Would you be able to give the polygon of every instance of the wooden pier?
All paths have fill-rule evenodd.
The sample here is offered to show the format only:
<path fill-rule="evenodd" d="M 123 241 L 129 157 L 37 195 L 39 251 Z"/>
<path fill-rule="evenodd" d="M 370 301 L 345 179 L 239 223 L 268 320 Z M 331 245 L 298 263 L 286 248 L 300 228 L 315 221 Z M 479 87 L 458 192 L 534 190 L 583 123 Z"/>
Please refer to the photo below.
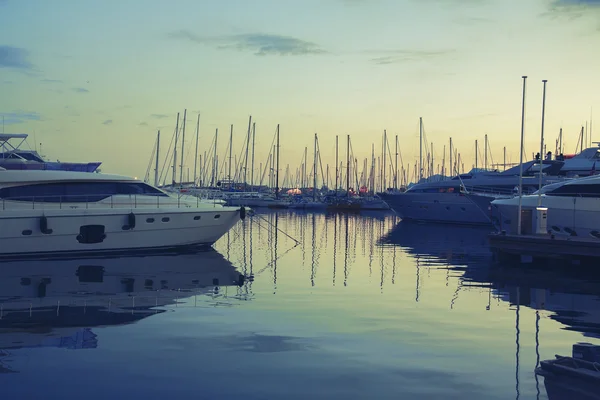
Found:
<path fill-rule="evenodd" d="M 501 233 L 491 233 L 488 237 L 491 249 L 494 255 L 494 260 L 501 263 L 508 262 L 533 263 L 551 263 L 558 262 L 564 264 L 575 264 L 575 265 L 596 263 L 600 262 L 600 240 L 589 238 L 582 238 L 574 236 L 558 236 L 546 234 L 538 235 L 531 234 L 527 235 L 521 235 Z"/>

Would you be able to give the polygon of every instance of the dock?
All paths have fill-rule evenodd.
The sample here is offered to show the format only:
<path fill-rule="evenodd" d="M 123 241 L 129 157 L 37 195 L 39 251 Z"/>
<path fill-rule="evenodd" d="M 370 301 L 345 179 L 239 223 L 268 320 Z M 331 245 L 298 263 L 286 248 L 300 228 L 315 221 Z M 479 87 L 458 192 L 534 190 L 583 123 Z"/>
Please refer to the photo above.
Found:
<path fill-rule="evenodd" d="M 534 234 L 521 235 L 501 233 L 492 233 L 488 235 L 488 240 L 496 262 L 519 262 L 524 264 L 535 263 L 549 263 L 558 262 L 562 264 L 569 264 L 576 265 L 596 263 L 600 262 L 600 240 L 591 238 L 583 238 L 575 236 L 564 236 L 545 234 L 538 235 Z"/>

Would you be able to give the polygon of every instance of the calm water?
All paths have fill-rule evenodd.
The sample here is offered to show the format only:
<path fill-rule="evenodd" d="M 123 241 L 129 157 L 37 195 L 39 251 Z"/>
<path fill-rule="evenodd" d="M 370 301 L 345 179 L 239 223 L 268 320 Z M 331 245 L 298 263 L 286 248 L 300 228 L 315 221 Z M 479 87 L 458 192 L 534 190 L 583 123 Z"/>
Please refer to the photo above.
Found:
<path fill-rule="evenodd" d="M 537 381 L 533 372 L 538 360 L 571 353 L 571 345 L 579 340 L 600 344 L 600 279 L 571 269 L 547 271 L 491 265 L 485 230 L 401 223 L 391 214 L 307 214 L 286 212 L 260 214 L 239 224 L 210 251 L 199 254 L 137 258 L 2 263 L 0 274 L 0 378 L 3 399 L 39 398 L 84 399 L 127 398 L 272 399 L 548 399 L 542 377 Z M 255 277 L 240 282 L 239 274 Z"/>

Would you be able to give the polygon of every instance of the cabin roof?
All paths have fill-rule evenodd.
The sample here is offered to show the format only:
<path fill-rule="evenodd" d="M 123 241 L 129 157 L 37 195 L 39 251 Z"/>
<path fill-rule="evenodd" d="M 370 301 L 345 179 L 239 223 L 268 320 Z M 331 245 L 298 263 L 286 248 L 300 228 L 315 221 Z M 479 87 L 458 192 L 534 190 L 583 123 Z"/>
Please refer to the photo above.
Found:
<path fill-rule="evenodd" d="M 11 139 L 26 139 L 28 136 L 28 134 L 20 133 L 11 133 L 13 134 L 7 133 L 1 133 L 0 136 L 0 141 L 7 141 Z"/>
<path fill-rule="evenodd" d="M 141 182 L 140 180 L 131 177 L 118 175 L 86 172 L 63 171 L 45 170 L 0 170 L 0 184 L 31 183 L 44 183 L 72 181 L 83 182 L 108 182 L 113 181 L 130 182 Z"/>

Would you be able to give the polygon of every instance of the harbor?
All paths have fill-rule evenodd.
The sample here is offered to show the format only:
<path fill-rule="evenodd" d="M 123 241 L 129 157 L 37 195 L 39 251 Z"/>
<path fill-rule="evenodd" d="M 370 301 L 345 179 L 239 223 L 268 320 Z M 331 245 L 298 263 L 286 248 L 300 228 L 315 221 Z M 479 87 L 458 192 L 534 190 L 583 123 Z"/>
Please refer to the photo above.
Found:
<path fill-rule="evenodd" d="M 213 2 L 63 2 L 0 0 L 0 223 L 0 400 L 55 398 L 67 400 L 141 399 L 350 400 L 378 399 L 600 400 L 600 142 L 598 128 L 600 58 L 591 49 L 598 48 L 599 0 L 530 0 L 517 9 L 503 0 L 376 0 Z"/>

